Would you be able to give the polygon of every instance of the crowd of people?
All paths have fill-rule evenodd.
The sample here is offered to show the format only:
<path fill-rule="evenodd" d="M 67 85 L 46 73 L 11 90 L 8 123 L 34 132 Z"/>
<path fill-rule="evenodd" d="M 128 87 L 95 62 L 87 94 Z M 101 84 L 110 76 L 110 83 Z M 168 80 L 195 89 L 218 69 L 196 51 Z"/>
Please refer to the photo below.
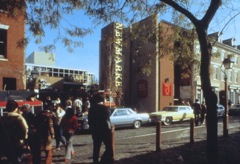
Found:
<path fill-rule="evenodd" d="M 7 115 L 0 118 L 0 129 L 3 133 L 0 136 L 0 157 L 4 156 L 9 163 L 21 163 L 23 159 L 23 153 L 26 149 L 31 154 L 28 163 L 38 164 L 42 163 L 42 157 L 41 159 L 42 152 L 45 152 L 45 164 L 52 164 L 52 158 L 53 150 L 56 151 L 60 150 L 61 143 L 65 148 L 65 163 L 69 163 L 71 159 L 75 154 L 73 143 L 75 132 L 79 126 L 77 117 L 82 114 L 89 113 L 89 119 L 90 129 L 92 133 L 93 145 L 93 163 L 99 163 L 98 161 L 100 148 L 102 142 L 106 145 L 106 150 L 103 155 L 100 163 L 106 163 L 113 161 L 113 152 L 111 142 L 111 127 L 109 117 L 110 116 L 107 109 L 103 104 L 103 99 L 95 98 L 91 103 L 87 97 L 83 103 L 82 97 L 77 97 L 73 101 L 70 96 L 63 104 L 60 99 L 52 100 L 50 96 L 46 96 L 46 98 L 43 102 L 43 110 L 36 114 L 32 113 L 30 104 L 25 104 L 19 107 L 17 102 L 13 100 L 9 100 L 6 105 Z M 55 148 L 53 149 L 52 140 L 55 139 Z"/>

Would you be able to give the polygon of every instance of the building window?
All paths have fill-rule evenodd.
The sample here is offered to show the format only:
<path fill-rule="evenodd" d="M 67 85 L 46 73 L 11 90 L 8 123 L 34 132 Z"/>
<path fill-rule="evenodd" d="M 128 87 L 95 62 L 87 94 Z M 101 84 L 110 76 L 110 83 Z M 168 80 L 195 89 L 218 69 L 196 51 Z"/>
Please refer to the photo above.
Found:
<path fill-rule="evenodd" d="M 224 80 L 225 76 L 224 72 L 222 70 L 221 72 L 221 80 Z"/>
<path fill-rule="evenodd" d="M 239 74 L 238 72 L 235 72 L 235 82 L 237 83 L 238 82 L 238 78 Z"/>
<path fill-rule="evenodd" d="M 228 71 L 228 73 L 229 81 L 232 82 L 233 80 L 232 71 Z"/>
<path fill-rule="evenodd" d="M 214 80 L 217 80 L 218 78 L 218 69 L 215 67 L 213 67 L 213 69 L 214 73 L 213 71 L 214 76 Z"/>
<path fill-rule="evenodd" d="M 0 37 L 1 35 L 0 40 L 0 58 L 7 58 L 7 30 L 5 29 L 1 29 L 0 27 Z"/>
<path fill-rule="evenodd" d="M 7 78 L 3 77 L 3 82 L 2 80 L 3 86 L 3 88 L 1 89 L 6 90 L 16 90 L 17 89 L 16 85 L 17 87 L 17 83 L 16 78 Z"/>

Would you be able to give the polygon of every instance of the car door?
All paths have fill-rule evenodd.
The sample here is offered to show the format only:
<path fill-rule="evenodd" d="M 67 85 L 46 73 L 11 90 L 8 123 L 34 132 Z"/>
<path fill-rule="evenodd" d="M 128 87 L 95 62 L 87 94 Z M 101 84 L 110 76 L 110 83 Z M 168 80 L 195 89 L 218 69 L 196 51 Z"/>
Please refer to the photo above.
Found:
<path fill-rule="evenodd" d="M 185 109 L 186 116 L 185 119 L 189 119 L 194 117 L 193 111 L 190 107 L 186 106 Z"/>
<path fill-rule="evenodd" d="M 111 124 L 115 125 L 116 126 L 120 126 L 127 125 L 131 123 L 130 120 L 129 116 L 130 116 L 127 110 L 128 109 L 122 108 L 124 109 L 116 109 L 114 113 L 112 114 L 110 118 Z"/>
<path fill-rule="evenodd" d="M 178 107 L 178 120 L 180 120 L 180 121 L 185 119 L 187 116 L 186 108 L 184 107 Z"/>

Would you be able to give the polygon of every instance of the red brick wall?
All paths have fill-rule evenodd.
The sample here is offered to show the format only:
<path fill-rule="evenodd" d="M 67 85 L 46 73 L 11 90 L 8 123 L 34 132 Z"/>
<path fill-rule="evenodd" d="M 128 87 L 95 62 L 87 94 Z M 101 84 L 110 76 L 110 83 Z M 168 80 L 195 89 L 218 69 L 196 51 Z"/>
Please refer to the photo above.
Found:
<path fill-rule="evenodd" d="M 174 99 L 174 64 L 172 60 L 171 61 L 172 55 L 171 51 L 168 52 L 167 50 L 172 48 L 173 44 L 173 42 L 171 39 L 172 32 L 170 24 L 163 22 L 162 22 L 158 25 L 160 25 L 160 39 L 159 43 L 160 51 L 159 49 L 161 57 L 159 63 L 159 96 L 160 94 L 159 99 L 160 104 L 159 105 L 159 109 L 162 110 L 163 108 L 164 107 L 174 103 L 173 101 Z M 163 95 L 163 82 L 164 84 L 166 79 L 170 80 L 166 83 L 170 83 L 171 85 L 171 96 L 169 96 Z"/>
<path fill-rule="evenodd" d="M 17 42 L 22 39 L 24 38 L 25 27 L 24 26 L 24 19 L 23 15 L 18 14 L 18 17 L 14 18 L 6 17 L 8 16 L 4 13 L 0 13 L 0 24 L 8 25 L 9 27 L 8 31 L 7 32 L 7 59 L 5 60 L 0 59 L 0 90 L 4 89 L 3 88 L 3 78 L 16 78 L 16 89 L 25 89 L 25 83 L 26 79 L 24 75 L 24 48 L 20 48 L 17 46 Z"/>

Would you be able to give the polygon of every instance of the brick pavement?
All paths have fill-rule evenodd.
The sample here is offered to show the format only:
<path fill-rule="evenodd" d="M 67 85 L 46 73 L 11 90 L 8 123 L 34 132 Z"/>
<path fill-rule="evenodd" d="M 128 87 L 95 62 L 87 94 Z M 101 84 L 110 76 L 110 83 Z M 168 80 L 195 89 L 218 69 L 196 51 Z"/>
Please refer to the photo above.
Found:
<path fill-rule="evenodd" d="M 192 144 L 189 143 L 189 138 L 178 138 L 173 140 L 169 140 L 163 141 L 161 147 L 161 151 L 157 152 L 155 150 L 155 136 L 147 136 L 140 139 L 126 140 L 115 140 L 115 164 L 179 164 L 184 164 L 182 163 L 191 164 L 203 164 L 207 163 L 206 154 L 206 134 L 198 134 L 195 137 L 195 142 Z M 218 144 L 219 164 L 233 164 L 240 163 L 240 131 L 239 127 L 229 130 L 229 138 L 223 138 L 221 132 L 219 132 Z M 88 164 L 92 163 L 92 143 L 91 139 L 83 143 L 78 144 L 78 140 L 86 136 L 82 135 L 76 135 L 74 142 L 74 146 L 76 153 L 72 159 L 70 163 L 73 164 Z M 54 164 L 64 164 L 64 147 L 61 147 L 61 151 L 53 151 L 53 160 Z M 103 153 L 104 148 L 102 145 L 101 153 Z M 44 152 L 42 155 L 42 159 L 44 159 Z M 53 145 L 55 146 L 54 141 L 53 140 Z"/>
<path fill-rule="evenodd" d="M 115 141 L 116 148 L 115 151 L 115 164 L 168 164 L 197 163 L 202 164 L 207 163 L 206 154 L 206 135 L 202 134 L 195 137 L 195 142 L 192 144 L 189 143 L 189 138 L 184 138 L 172 140 L 169 140 L 162 142 L 161 149 L 160 153 L 155 151 L 155 142 L 154 138 L 147 137 L 133 143 L 127 140 L 123 141 L 124 140 Z M 219 164 L 223 164 L 227 163 L 229 164 L 234 163 L 240 163 L 240 135 L 239 128 L 235 128 L 234 131 L 232 128 L 228 138 L 224 138 L 219 135 Z M 72 164 L 88 164 L 92 163 L 92 145 L 91 141 L 87 142 L 89 143 L 81 144 L 74 143 L 76 154 L 71 161 Z M 53 155 L 54 164 L 59 164 L 63 163 L 64 159 L 64 149 L 54 152 Z M 103 146 L 101 152 L 101 154 L 103 150 Z"/>

